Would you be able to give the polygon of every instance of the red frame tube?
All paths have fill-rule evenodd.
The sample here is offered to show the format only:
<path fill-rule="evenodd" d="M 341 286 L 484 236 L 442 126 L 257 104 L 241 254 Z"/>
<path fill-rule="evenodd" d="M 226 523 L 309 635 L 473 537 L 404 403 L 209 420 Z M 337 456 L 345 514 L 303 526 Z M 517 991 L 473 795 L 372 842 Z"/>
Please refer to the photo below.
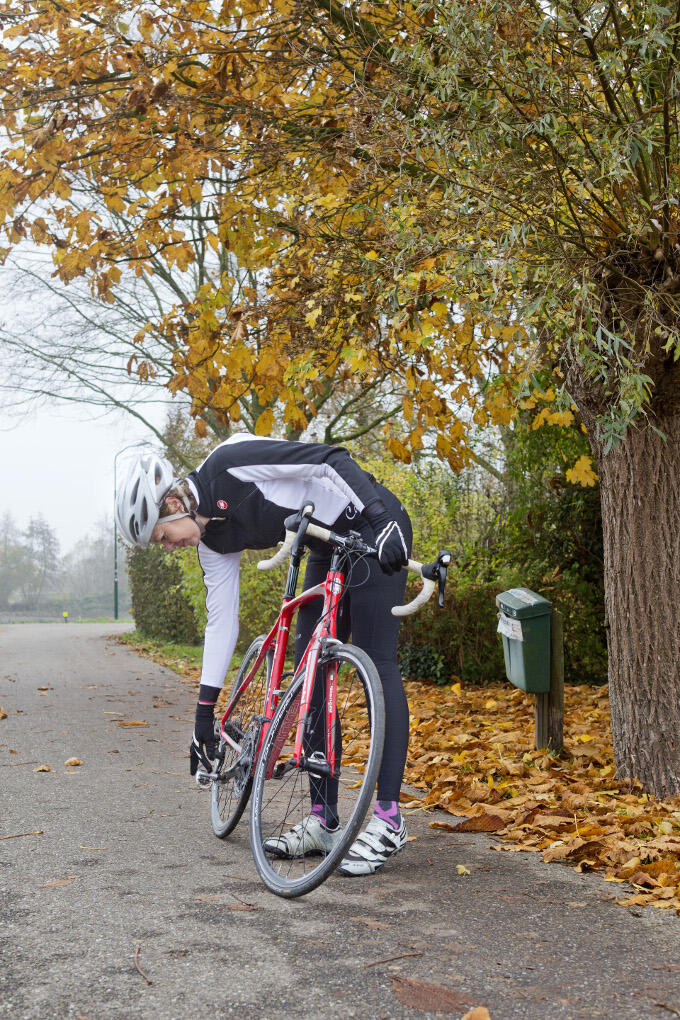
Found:
<path fill-rule="evenodd" d="M 295 760 L 298 765 L 302 752 L 302 721 L 309 707 L 322 639 L 337 636 L 337 610 L 344 587 L 344 575 L 335 571 L 329 571 L 325 583 L 317 585 L 290 599 L 285 599 L 276 621 L 265 638 L 257 658 L 228 704 L 221 720 L 220 731 L 223 738 L 225 725 L 238 701 L 249 685 L 274 642 L 275 647 L 273 663 L 263 713 L 266 721 L 262 728 L 257 753 L 258 755 L 266 732 L 268 722 L 273 718 L 280 696 L 280 683 L 288 645 L 291 620 L 299 609 L 316 598 L 325 597 L 319 620 L 298 666 L 298 674 L 304 666 L 305 672 L 300 713 L 301 719 L 296 736 L 295 747 Z M 335 724 L 336 712 L 335 682 L 332 686 L 332 705 L 327 708 L 327 738 L 332 735 Z M 327 746 L 332 747 L 332 740 Z"/>

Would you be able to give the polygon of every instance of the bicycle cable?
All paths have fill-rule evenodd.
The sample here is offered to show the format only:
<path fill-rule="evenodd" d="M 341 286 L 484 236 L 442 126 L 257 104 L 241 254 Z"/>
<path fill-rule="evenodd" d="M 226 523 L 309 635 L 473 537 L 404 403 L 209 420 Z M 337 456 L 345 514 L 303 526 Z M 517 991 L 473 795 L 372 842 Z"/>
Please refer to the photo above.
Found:
<path fill-rule="evenodd" d="M 353 556 L 351 552 L 341 548 L 342 558 L 340 566 L 345 575 L 345 582 L 343 586 L 343 591 L 338 599 L 333 601 L 328 609 L 324 614 L 322 611 L 315 624 L 315 628 L 317 627 L 335 611 L 339 612 L 342 604 L 349 594 L 350 588 L 357 588 L 367 583 L 370 577 L 370 569 L 366 563 L 367 570 L 365 578 L 357 584 L 351 585 L 352 575 L 357 564 L 368 559 L 368 554 L 362 553 L 357 556 Z"/>

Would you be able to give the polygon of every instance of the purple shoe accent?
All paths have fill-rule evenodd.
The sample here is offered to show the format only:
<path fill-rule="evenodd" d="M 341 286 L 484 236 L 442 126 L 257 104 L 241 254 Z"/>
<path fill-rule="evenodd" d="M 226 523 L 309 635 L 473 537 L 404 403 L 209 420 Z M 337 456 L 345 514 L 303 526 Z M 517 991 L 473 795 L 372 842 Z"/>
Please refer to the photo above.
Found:
<path fill-rule="evenodd" d="M 322 822 L 325 828 L 329 831 L 333 831 L 337 829 L 339 824 L 339 820 L 337 810 L 325 805 L 321 803 L 317 803 L 312 805 L 311 813 L 319 818 Z"/>
<path fill-rule="evenodd" d="M 400 828 L 402 821 L 398 803 L 397 801 L 388 801 L 378 800 L 375 806 L 374 815 L 386 822 L 397 832 Z"/>

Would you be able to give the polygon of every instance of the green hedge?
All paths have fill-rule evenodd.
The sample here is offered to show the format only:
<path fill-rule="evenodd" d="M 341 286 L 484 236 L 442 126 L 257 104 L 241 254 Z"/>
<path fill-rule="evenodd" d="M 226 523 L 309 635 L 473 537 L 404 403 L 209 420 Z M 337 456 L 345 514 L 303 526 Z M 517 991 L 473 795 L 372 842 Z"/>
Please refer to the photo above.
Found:
<path fill-rule="evenodd" d="M 270 628 L 280 611 L 286 575 L 284 568 L 268 572 L 257 571 L 256 563 L 274 552 L 246 550 L 241 556 L 240 584 L 239 633 L 237 652 L 243 654 L 254 638 Z M 202 573 L 195 550 L 187 549 L 179 553 L 178 560 L 183 578 L 182 587 L 190 603 L 201 634 L 205 631 L 206 620 L 205 591 Z"/>
<path fill-rule="evenodd" d="M 448 545 L 454 552 L 454 563 L 450 569 L 445 609 L 440 610 L 434 597 L 420 612 L 404 619 L 400 635 L 400 664 L 407 679 L 430 679 L 443 686 L 458 678 L 467 684 L 484 684 L 505 679 L 501 638 L 497 633 L 496 595 L 512 586 L 527 586 L 546 596 L 564 616 L 565 648 L 565 679 L 575 683 L 601 683 L 606 680 L 607 670 L 602 589 L 596 577 L 584 579 L 583 568 L 567 567 L 556 577 L 542 556 L 512 565 L 509 548 L 495 549 L 496 561 L 483 551 L 477 562 L 479 546 L 472 546 L 468 557 L 457 548 L 455 530 L 460 528 L 460 513 L 452 514 L 452 505 L 465 503 L 448 478 L 438 486 L 436 471 L 428 471 L 423 481 L 410 469 L 391 465 L 391 477 L 386 479 L 410 507 L 414 508 L 415 553 L 424 559 L 433 555 L 437 548 Z M 240 625 L 237 652 L 242 654 L 254 637 L 268 629 L 280 609 L 285 569 L 262 573 L 256 569 L 256 562 L 269 553 L 249 550 L 243 554 L 240 581 Z M 205 589 L 195 550 L 189 548 L 176 555 L 182 571 L 182 589 L 189 600 L 201 635 L 205 626 Z M 418 582 L 409 582 L 409 598 L 415 594 Z M 558 535 L 552 534 L 553 548 L 559 548 Z M 522 534 L 525 550 L 530 546 L 526 536 Z"/>
<path fill-rule="evenodd" d="M 400 661 L 405 677 L 412 679 L 431 679 L 440 684 L 447 684 L 457 677 L 469 683 L 486 683 L 503 678 L 503 657 L 500 639 L 496 633 L 497 620 L 494 599 L 499 587 L 493 585 L 464 587 L 448 591 L 445 610 L 440 610 L 434 599 L 417 614 L 406 618 L 401 628 Z M 243 653 L 254 637 L 268 629 L 279 612 L 285 579 L 284 569 L 264 573 L 256 569 L 256 562 L 268 553 L 248 551 L 243 554 L 240 581 L 240 624 L 237 651 Z M 183 588 L 190 600 L 201 631 L 205 628 L 205 592 L 200 568 L 194 550 L 186 550 L 180 555 L 184 579 Z M 418 590 L 418 582 L 410 582 L 406 598 L 413 598 Z"/>
<path fill-rule="evenodd" d="M 146 549 L 137 549 L 128 551 L 127 557 L 132 605 L 132 613 L 138 631 L 147 638 L 179 644 L 198 644 L 202 639 L 203 628 L 199 628 L 192 604 L 184 589 L 184 577 L 181 563 L 174 554 L 166 553 L 160 546 Z"/>
<path fill-rule="evenodd" d="M 445 607 L 442 611 L 434 598 L 416 614 L 405 618 L 400 633 L 400 663 L 404 676 L 410 679 L 430 679 L 443 686 L 458 678 L 471 686 L 506 680 L 501 638 L 497 633 L 496 595 L 511 587 L 526 586 L 547 597 L 564 617 L 565 678 L 567 682 L 599 684 L 607 678 L 607 659 L 602 607 L 598 589 L 568 577 L 549 583 L 517 575 L 507 575 L 497 582 L 486 584 L 456 583 L 455 573 L 451 590 L 447 592 Z M 409 584 L 409 594 L 415 595 L 417 587 Z"/>
<path fill-rule="evenodd" d="M 494 599 L 498 589 L 495 585 L 457 585 L 453 584 L 448 588 L 444 608 L 440 609 L 435 595 L 418 613 L 405 617 L 400 632 L 399 658 L 403 675 L 409 679 L 430 679 L 443 686 L 459 679 L 468 684 L 486 684 L 505 677 L 501 641 L 496 633 L 497 619 Z M 414 597 L 420 586 L 416 583 L 408 582 L 406 599 Z"/>

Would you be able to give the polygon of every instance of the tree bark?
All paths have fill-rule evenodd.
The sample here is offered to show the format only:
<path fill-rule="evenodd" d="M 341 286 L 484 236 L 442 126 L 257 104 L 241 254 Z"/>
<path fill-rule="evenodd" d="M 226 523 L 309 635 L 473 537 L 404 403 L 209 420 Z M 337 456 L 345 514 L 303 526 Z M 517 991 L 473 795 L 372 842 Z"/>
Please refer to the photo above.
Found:
<path fill-rule="evenodd" d="M 609 655 L 609 685 L 615 758 L 619 777 L 639 778 L 645 790 L 664 797 L 680 792 L 680 416 L 674 412 L 655 423 L 665 434 L 665 440 L 648 428 L 630 430 L 624 444 L 605 455 L 598 455 L 605 556 L 605 600 Z"/>

